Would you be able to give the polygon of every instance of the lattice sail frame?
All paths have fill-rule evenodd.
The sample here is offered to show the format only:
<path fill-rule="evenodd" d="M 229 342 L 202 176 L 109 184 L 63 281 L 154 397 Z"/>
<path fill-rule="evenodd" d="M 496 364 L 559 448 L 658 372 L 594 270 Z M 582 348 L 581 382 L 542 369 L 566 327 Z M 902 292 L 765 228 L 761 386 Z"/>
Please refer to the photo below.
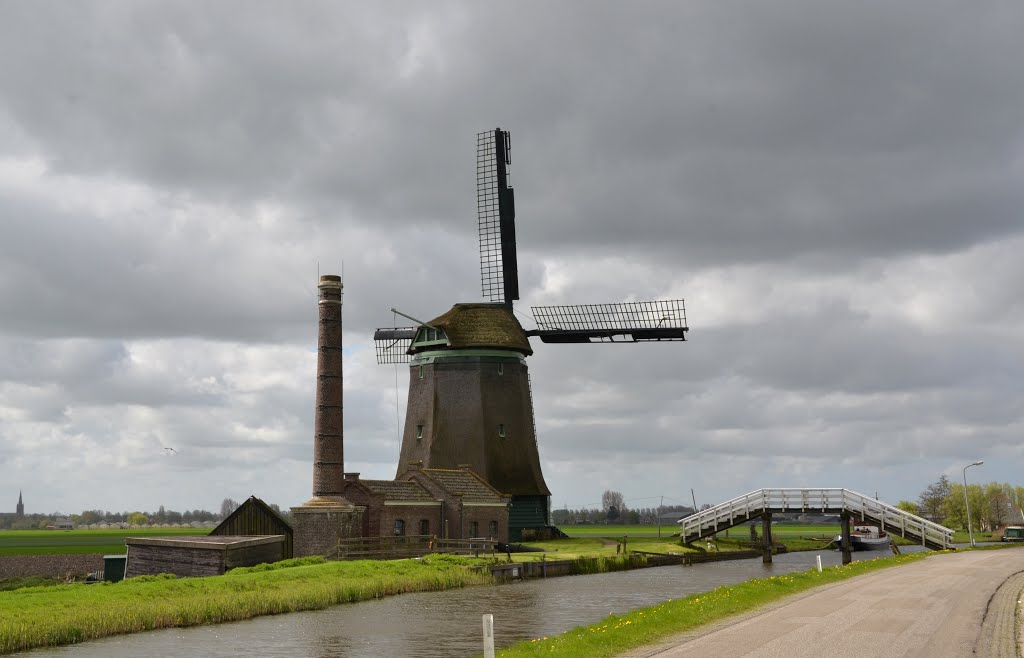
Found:
<path fill-rule="evenodd" d="M 532 313 L 539 328 L 526 333 L 540 337 L 543 342 L 556 343 L 585 342 L 618 342 L 683 341 L 688 330 L 684 299 L 598 304 L 531 307 Z"/>
<path fill-rule="evenodd" d="M 519 298 L 515 232 L 514 191 L 508 185 L 508 173 L 510 142 L 509 133 L 499 128 L 477 134 L 477 190 L 478 224 L 482 296 L 489 301 L 496 303 L 508 303 Z"/>
<path fill-rule="evenodd" d="M 407 353 L 416 334 L 416 327 L 395 327 L 393 328 L 378 328 L 374 335 L 377 363 L 379 364 L 408 363 L 411 357 Z"/>

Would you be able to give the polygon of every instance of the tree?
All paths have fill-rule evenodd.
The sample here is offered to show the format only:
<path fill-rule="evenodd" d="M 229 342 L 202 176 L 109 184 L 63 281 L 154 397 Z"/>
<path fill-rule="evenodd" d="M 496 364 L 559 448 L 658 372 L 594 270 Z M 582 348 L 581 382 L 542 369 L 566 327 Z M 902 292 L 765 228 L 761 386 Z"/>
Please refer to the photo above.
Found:
<path fill-rule="evenodd" d="M 127 515 L 127 522 L 131 525 L 145 525 L 148 523 L 148 519 L 145 515 L 140 512 L 133 512 Z"/>
<path fill-rule="evenodd" d="M 220 510 L 221 520 L 227 517 L 239 507 L 239 503 L 229 498 L 227 498 L 222 501 L 222 504 Z"/>
<path fill-rule="evenodd" d="M 602 510 L 605 514 L 606 520 L 613 521 L 618 519 L 621 514 L 626 511 L 622 494 L 616 491 L 606 490 L 602 496 Z"/>
<path fill-rule="evenodd" d="M 897 508 L 915 515 L 920 515 L 920 508 L 918 504 L 912 501 L 901 500 L 896 506 Z"/>
<path fill-rule="evenodd" d="M 1014 510 L 1011 497 L 1013 488 L 1008 484 L 1000 484 L 996 482 L 992 482 L 984 486 L 984 491 L 987 502 L 987 518 L 989 528 L 993 530 L 1007 524 Z M 1011 495 L 1007 494 L 1008 490 Z"/>
<path fill-rule="evenodd" d="M 951 492 L 951 482 L 946 475 L 942 475 L 938 481 L 928 486 L 925 491 L 920 494 L 919 505 L 921 516 L 933 521 L 939 521 L 944 518 L 943 506 L 945 502 L 949 497 Z"/>

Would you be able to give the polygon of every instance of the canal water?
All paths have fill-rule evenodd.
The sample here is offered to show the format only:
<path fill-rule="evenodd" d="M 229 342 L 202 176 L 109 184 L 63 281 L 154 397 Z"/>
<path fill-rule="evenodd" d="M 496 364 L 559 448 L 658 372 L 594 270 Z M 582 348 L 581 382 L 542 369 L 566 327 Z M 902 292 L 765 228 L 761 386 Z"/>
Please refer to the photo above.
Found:
<path fill-rule="evenodd" d="M 595 575 L 562 577 L 446 591 L 408 594 L 314 611 L 288 614 L 212 626 L 154 631 L 93 641 L 68 647 L 31 651 L 26 656 L 67 656 L 95 658 L 115 656 L 233 657 L 239 655 L 331 658 L 424 657 L 449 658 L 482 654 L 482 614 L 494 614 L 495 644 L 500 647 L 522 640 L 559 634 L 577 626 L 591 624 L 609 615 L 756 578 L 814 569 L 816 555 L 821 555 L 823 566 L 840 564 L 838 551 L 820 551 L 775 555 L 773 564 L 764 565 L 760 558 L 685 566 L 669 566 Z M 855 560 L 889 556 L 889 552 L 854 553 Z M 905 553 L 921 547 L 901 547 Z"/>

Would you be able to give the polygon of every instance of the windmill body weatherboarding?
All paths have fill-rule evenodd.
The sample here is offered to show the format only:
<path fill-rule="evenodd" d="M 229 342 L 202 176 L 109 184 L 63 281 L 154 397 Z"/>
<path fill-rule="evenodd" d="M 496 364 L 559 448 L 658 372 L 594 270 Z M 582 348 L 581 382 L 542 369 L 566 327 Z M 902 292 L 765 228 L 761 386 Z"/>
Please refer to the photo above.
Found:
<path fill-rule="evenodd" d="M 378 363 L 408 363 L 410 367 L 409 396 L 398 469 L 398 475 L 413 467 L 453 469 L 468 466 L 497 490 L 512 497 L 509 518 L 509 540 L 519 540 L 528 532 L 540 536 L 550 529 L 549 508 L 550 492 L 542 474 L 526 358 L 533 353 L 528 338 L 535 337 L 546 343 L 684 341 L 688 330 L 683 300 L 531 307 L 538 328 L 525 331 L 512 311 L 512 302 L 519 299 L 513 188 L 508 187 L 509 133 L 498 128 L 477 135 L 477 193 L 481 280 L 484 303 L 460 303 L 429 322 L 412 319 L 418 326 L 377 329 L 375 336 Z"/>

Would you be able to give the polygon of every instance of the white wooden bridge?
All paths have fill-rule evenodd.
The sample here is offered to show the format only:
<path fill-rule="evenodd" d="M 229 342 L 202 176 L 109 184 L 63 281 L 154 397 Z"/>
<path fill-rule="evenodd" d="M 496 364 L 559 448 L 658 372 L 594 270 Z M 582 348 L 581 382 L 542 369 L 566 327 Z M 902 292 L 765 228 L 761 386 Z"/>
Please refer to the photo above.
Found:
<path fill-rule="evenodd" d="M 796 513 L 839 514 L 842 519 L 857 519 L 861 522 L 871 522 L 891 534 L 895 534 L 935 550 L 953 548 L 953 530 L 854 491 L 840 488 L 783 488 L 779 489 L 762 489 L 748 493 L 687 517 L 679 521 L 682 543 L 689 543 L 758 517 L 764 517 L 769 522 L 766 526 L 766 540 L 770 538 L 770 517 L 772 513 Z"/>

